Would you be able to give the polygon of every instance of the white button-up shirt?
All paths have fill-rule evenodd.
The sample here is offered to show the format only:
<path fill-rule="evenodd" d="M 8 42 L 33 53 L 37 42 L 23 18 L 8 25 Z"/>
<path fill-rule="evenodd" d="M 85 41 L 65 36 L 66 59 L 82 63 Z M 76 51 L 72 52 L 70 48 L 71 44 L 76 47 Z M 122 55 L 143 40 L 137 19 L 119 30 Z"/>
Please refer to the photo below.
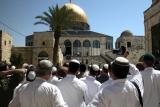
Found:
<path fill-rule="evenodd" d="M 20 93 L 21 90 L 26 87 L 26 85 L 30 84 L 28 83 L 30 82 L 26 81 L 21 83 L 14 89 L 13 97 L 14 97 L 19 93 Z"/>
<path fill-rule="evenodd" d="M 143 96 L 144 91 L 143 82 L 142 75 L 141 74 L 135 65 L 131 64 L 130 65 L 129 73 L 132 75 L 128 75 L 128 78 L 126 78 L 130 81 L 131 81 L 135 82 L 138 86 L 141 92 L 141 96 Z"/>
<path fill-rule="evenodd" d="M 91 101 L 92 101 L 93 98 L 100 90 L 101 83 L 95 79 L 95 78 L 91 76 L 88 76 L 80 79 L 85 82 L 87 86 L 88 90 L 87 89 L 88 100 L 86 100 L 86 104 L 87 104 Z"/>
<path fill-rule="evenodd" d="M 84 107 L 86 106 L 85 101 L 87 98 L 86 91 L 87 93 L 87 87 L 85 83 L 77 78 L 76 77 L 75 75 L 69 75 L 69 73 L 66 77 L 61 80 L 62 81 L 57 84 L 57 85 L 61 92 L 65 102 L 67 103 L 69 107 Z"/>
<path fill-rule="evenodd" d="M 68 107 L 65 103 L 63 99 L 59 89 L 55 86 L 40 78 L 36 78 L 36 80 L 30 83 L 21 89 L 21 90 L 11 102 L 9 107 L 18 107 L 18 105 L 14 106 L 14 104 L 18 104 L 19 102 L 20 107 Z"/>
<path fill-rule="evenodd" d="M 50 83 L 54 85 L 55 85 L 62 80 L 59 80 L 57 76 L 54 76 L 52 77 L 47 81 Z"/>
<path fill-rule="evenodd" d="M 142 77 L 141 73 L 134 75 L 132 77 L 132 75 L 127 78 L 128 80 L 132 82 L 132 81 L 136 83 L 138 86 L 140 90 L 141 94 L 142 98 L 143 97 L 144 89 Z"/>
<path fill-rule="evenodd" d="M 156 70 L 151 67 L 147 67 L 149 68 L 145 68 L 145 70 L 141 72 L 144 84 L 144 88 L 143 103 L 144 107 L 160 107 L 160 71 Z"/>
<path fill-rule="evenodd" d="M 111 85 L 113 80 L 110 76 L 109 79 L 110 80 L 108 80 L 103 83 L 102 84 L 100 87 L 100 89 L 102 89 L 109 85 Z"/>
<path fill-rule="evenodd" d="M 137 92 L 133 84 L 127 80 L 125 79 L 120 79 L 116 80 L 113 80 L 111 85 L 106 86 L 105 88 L 100 91 L 88 106 L 89 107 L 140 107 L 140 105 Z"/>

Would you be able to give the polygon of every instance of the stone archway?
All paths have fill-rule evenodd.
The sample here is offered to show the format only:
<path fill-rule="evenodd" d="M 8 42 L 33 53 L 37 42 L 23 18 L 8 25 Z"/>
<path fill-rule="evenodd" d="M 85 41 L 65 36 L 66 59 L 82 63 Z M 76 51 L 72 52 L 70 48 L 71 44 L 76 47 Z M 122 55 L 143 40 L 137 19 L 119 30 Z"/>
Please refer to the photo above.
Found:
<path fill-rule="evenodd" d="M 100 41 L 96 40 L 93 41 L 92 50 L 92 55 L 95 56 L 99 56 L 100 54 Z"/>
<path fill-rule="evenodd" d="M 81 54 L 81 42 L 79 40 L 75 40 L 73 43 L 73 55 L 80 56 Z"/>
<path fill-rule="evenodd" d="M 96 40 L 94 40 L 93 43 L 93 48 L 100 48 L 100 41 Z"/>
<path fill-rule="evenodd" d="M 38 55 L 38 61 L 44 60 L 48 60 L 49 58 L 48 53 L 44 51 L 41 51 Z"/>
<path fill-rule="evenodd" d="M 156 25 L 151 28 L 151 32 L 152 44 L 152 54 L 156 56 L 156 58 L 160 58 L 160 29 L 159 31 L 160 27 L 160 23 Z"/>
<path fill-rule="evenodd" d="M 67 56 L 69 55 L 70 57 L 72 54 L 72 45 L 70 40 L 65 40 L 64 43 L 65 48 L 65 52 L 64 55 Z"/>
<path fill-rule="evenodd" d="M 83 49 L 84 47 L 83 52 L 84 57 L 85 56 L 89 56 L 90 54 L 90 50 L 91 44 L 89 40 L 85 40 L 84 42 L 83 40 Z"/>

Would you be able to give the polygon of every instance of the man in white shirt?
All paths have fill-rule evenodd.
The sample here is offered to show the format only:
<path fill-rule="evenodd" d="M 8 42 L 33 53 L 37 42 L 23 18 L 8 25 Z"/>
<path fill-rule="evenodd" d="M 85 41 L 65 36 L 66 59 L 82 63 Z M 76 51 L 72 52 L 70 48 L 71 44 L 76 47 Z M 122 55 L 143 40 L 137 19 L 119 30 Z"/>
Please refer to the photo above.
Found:
<path fill-rule="evenodd" d="M 65 102 L 67 103 L 69 107 L 84 107 L 86 106 L 85 101 L 87 98 L 87 87 L 85 83 L 77 78 L 76 79 L 76 75 L 78 71 L 80 64 L 78 60 L 71 60 L 69 64 L 69 68 L 67 76 L 61 80 L 62 81 L 57 84 L 57 85 L 61 92 Z"/>
<path fill-rule="evenodd" d="M 57 77 L 57 72 L 58 72 L 56 67 L 52 67 L 52 77 L 47 81 L 50 83 L 54 85 L 55 85 L 59 82 L 62 80 Z"/>
<path fill-rule="evenodd" d="M 142 96 L 143 96 L 144 90 L 143 83 L 142 76 L 140 72 L 137 67 L 133 64 L 129 64 L 129 74 L 131 74 L 127 76 L 129 77 L 127 77 L 129 81 L 134 82 L 137 84 L 139 89 L 140 89 L 141 95 Z"/>
<path fill-rule="evenodd" d="M 88 94 L 88 99 L 86 100 L 86 104 L 87 104 L 91 101 L 92 101 L 93 98 L 100 90 L 101 83 L 95 79 L 97 72 L 99 72 L 99 66 L 95 64 L 93 64 L 90 69 L 89 74 L 90 75 L 80 79 L 85 82 L 88 88 L 87 93 L 88 93 L 87 96 Z"/>
<path fill-rule="evenodd" d="M 99 76 L 98 75 L 96 79 L 101 83 L 103 83 L 106 82 L 108 80 L 109 80 L 108 66 L 108 64 L 104 64 L 101 72 Z"/>
<path fill-rule="evenodd" d="M 9 107 L 68 107 L 65 103 L 63 99 L 59 89 L 55 86 L 47 82 L 47 80 L 51 77 L 52 73 L 52 68 L 53 64 L 48 60 L 43 60 L 39 62 L 36 72 L 37 78 L 33 82 L 26 84 L 25 85 L 13 99 L 9 105 Z"/>
<path fill-rule="evenodd" d="M 129 62 L 126 58 L 122 57 L 117 57 L 113 62 L 111 66 L 111 76 L 113 80 L 111 85 L 106 86 L 105 88 L 100 91 L 88 106 L 89 107 L 140 107 L 139 99 L 138 98 L 138 94 L 136 89 L 134 85 L 126 79 L 129 71 Z"/>
<path fill-rule="evenodd" d="M 86 72 L 86 65 L 82 63 L 81 65 L 80 63 L 80 67 L 78 75 L 77 73 L 77 78 L 80 78 L 78 79 L 85 77 L 86 75 L 85 76 Z"/>
<path fill-rule="evenodd" d="M 25 84 L 29 84 L 27 83 L 34 81 L 36 77 L 36 75 L 35 71 L 27 71 L 27 74 L 24 79 L 14 90 L 13 97 L 15 97 L 17 93 L 19 93 L 20 92 L 22 88 L 26 86 Z M 27 79 L 26 80 L 26 78 L 27 78 Z M 27 82 L 27 80 L 28 80 L 28 81 Z"/>
<path fill-rule="evenodd" d="M 144 93 L 143 97 L 144 107 L 160 107 L 160 71 L 156 70 L 153 68 L 155 60 L 155 57 L 151 54 L 145 54 L 143 57 L 143 63 L 145 68 L 144 71 L 140 72 L 142 73 L 142 75 L 144 86 Z"/>
<path fill-rule="evenodd" d="M 111 84 L 113 80 L 110 75 L 111 71 L 111 67 L 112 61 L 109 65 L 108 63 L 108 71 L 109 79 L 103 83 L 102 84 L 100 87 L 100 89 L 102 89 L 109 85 L 111 85 Z"/>

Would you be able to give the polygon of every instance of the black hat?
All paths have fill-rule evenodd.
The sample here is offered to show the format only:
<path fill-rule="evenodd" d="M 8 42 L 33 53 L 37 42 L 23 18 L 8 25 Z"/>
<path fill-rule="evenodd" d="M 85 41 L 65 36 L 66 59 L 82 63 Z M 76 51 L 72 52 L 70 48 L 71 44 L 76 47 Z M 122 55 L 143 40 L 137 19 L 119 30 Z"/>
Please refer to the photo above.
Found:
<path fill-rule="evenodd" d="M 155 62 L 155 57 L 151 54 L 147 53 L 143 55 L 143 61 L 145 62 L 146 61 Z"/>

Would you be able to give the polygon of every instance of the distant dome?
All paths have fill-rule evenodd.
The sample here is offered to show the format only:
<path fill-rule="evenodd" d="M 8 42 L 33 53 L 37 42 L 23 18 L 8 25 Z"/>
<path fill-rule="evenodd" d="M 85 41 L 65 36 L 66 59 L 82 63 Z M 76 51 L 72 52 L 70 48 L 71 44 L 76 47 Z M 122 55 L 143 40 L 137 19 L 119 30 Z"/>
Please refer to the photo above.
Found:
<path fill-rule="evenodd" d="M 122 32 L 120 37 L 129 37 L 133 36 L 132 32 L 128 30 L 126 30 Z"/>
<path fill-rule="evenodd" d="M 74 10 L 73 11 L 73 16 L 77 17 L 76 18 L 76 21 L 81 22 L 87 23 L 88 21 L 87 20 L 87 16 L 83 9 L 76 5 L 72 3 L 67 3 L 63 6 L 66 6 L 66 8 Z"/>
<path fill-rule="evenodd" d="M 152 3 L 156 3 L 160 1 L 158 0 L 152 0 Z"/>

